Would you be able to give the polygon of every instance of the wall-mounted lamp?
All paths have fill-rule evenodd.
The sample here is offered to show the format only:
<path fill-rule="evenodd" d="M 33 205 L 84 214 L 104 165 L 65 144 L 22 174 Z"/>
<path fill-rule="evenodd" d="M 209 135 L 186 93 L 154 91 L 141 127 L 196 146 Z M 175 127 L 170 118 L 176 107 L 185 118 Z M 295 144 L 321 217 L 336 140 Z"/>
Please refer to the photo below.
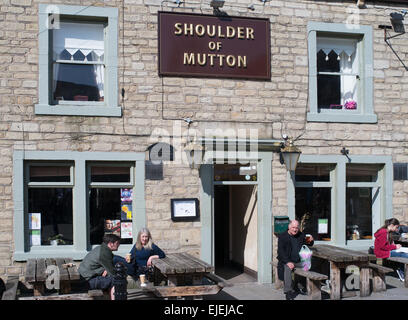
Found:
<path fill-rule="evenodd" d="M 390 14 L 391 18 L 390 18 L 392 26 L 394 30 L 394 32 L 401 34 L 404 34 L 405 32 L 404 23 L 403 23 L 405 15 L 407 14 L 407 10 L 403 10 L 400 12 L 394 12 Z"/>
<path fill-rule="evenodd" d="M 402 35 L 405 34 L 405 29 L 403 21 L 405 16 L 408 12 L 407 10 L 402 10 L 399 12 L 394 12 L 390 14 L 392 27 L 387 25 L 380 25 L 378 26 L 379 28 L 384 30 L 384 40 L 396 56 L 401 63 L 405 69 L 407 72 L 408 70 L 408 66 L 406 66 L 404 62 L 395 50 L 392 45 L 389 41 L 391 39 Z M 391 36 L 388 36 L 388 34 L 387 30 L 390 30 L 388 29 L 393 29 L 396 34 Z"/>
<path fill-rule="evenodd" d="M 281 159 L 281 163 L 283 162 L 285 165 L 287 170 L 290 171 L 295 171 L 301 152 L 293 143 L 293 138 L 289 137 L 285 139 L 285 143 L 283 147 L 280 152 Z"/>
<path fill-rule="evenodd" d="M 186 151 L 187 158 L 190 168 L 195 169 L 199 169 L 202 163 L 203 159 L 204 151 L 204 147 L 200 144 L 198 144 L 194 142 L 192 142 L 187 145 L 184 149 L 185 153 Z"/>
<path fill-rule="evenodd" d="M 225 0 L 211 0 L 210 5 L 213 9 L 214 14 L 220 14 L 221 12 L 220 8 L 222 8 L 224 6 Z"/>

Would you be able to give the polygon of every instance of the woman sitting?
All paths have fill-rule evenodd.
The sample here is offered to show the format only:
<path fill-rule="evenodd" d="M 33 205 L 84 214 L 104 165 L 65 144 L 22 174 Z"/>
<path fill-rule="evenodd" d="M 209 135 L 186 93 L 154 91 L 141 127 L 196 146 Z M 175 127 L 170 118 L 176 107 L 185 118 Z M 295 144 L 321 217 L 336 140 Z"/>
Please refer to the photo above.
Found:
<path fill-rule="evenodd" d="M 127 274 L 137 279 L 141 274 L 151 275 L 152 271 L 152 260 L 156 258 L 164 258 L 165 254 L 158 246 L 153 243 L 152 237 L 150 231 L 146 228 L 142 228 L 137 235 L 137 239 L 135 244 L 132 248 L 129 254 L 125 258 L 118 256 L 114 256 L 114 264 L 120 261 L 127 267 Z"/>
<path fill-rule="evenodd" d="M 377 258 L 381 258 L 383 259 L 391 257 L 401 257 L 408 258 L 408 253 L 395 251 L 401 248 L 401 244 L 395 244 L 390 234 L 394 232 L 399 229 L 399 222 L 396 218 L 386 219 L 384 225 L 374 234 L 375 238 L 374 247 L 374 253 Z M 402 267 L 396 270 L 396 271 L 401 281 L 404 281 L 404 273 Z"/>

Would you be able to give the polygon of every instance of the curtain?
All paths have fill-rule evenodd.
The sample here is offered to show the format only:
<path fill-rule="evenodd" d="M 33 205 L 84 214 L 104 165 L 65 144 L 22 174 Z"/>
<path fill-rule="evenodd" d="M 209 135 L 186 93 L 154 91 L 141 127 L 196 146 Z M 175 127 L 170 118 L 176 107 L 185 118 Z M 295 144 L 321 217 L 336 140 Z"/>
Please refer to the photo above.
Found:
<path fill-rule="evenodd" d="M 100 58 L 104 52 L 104 24 L 62 22 L 61 21 L 59 29 L 53 29 L 53 50 L 58 59 L 65 49 L 73 57 L 79 50 L 85 57 L 93 51 Z"/>
<path fill-rule="evenodd" d="M 326 60 L 329 60 L 329 52 L 334 51 L 337 55 L 337 59 L 339 62 L 341 78 L 341 103 L 343 106 L 346 102 L 353 101 L 358 102 L 358 85 L 357 81 L 358 69 L 358 65 L 357 40 L 353 39 L 341 39 L 335 38 L 317 37 L 317 53 L 321 50 L 326 54 Z"/>

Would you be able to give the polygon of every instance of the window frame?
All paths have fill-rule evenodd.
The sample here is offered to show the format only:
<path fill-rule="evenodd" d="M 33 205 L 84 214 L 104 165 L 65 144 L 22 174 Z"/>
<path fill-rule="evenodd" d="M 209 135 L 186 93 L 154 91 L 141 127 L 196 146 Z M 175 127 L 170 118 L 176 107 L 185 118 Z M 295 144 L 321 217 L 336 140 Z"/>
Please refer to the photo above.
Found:
<path fill-rule="evenodd" d="M 392 217 L 393 207 L 392 201 L 393 177 L 392 156 L 375 156 L 349 155 L 350 160 L 343 156 L 327 155 L 301 155 L 298 163 L 319 164 L 335 164 L 335 169 L 331 172 L 330 177 L 332 184 L 332 202 L 331 241 L 316 241 L 316 243 L 329 244 L 333 244 L 339 246 L 345 246 L 355 248 L 367 247 L 374 244 L 374 239 L 360 240 L 346 240 L 346 187 L 371 186 L 380 187 L 379 202 L 373 204 L 373 218 L 373 233 L 383 224 L 384 220 Z M 384 166 L 378 173 L 378 178 L 376 182 L 346 182 L 346 168 L 347 164 L 376 164 Z M 295 180 L 294 172 L 287 172 L 288 215 L 290 219 L 295 219 L 295 193 L 297 184 Z M 311 185 L 316 186 L 329 186 L 329 182 L 312 182 Z M 305 182 L 297 182 L 305 186 Z"/>
<path fill-rule="evenodd" d="M 145 185 L 145 153 L 96 152 L 33 151 L 14 151 L 13 158 L 13 182 L 14 216 L 13 232 L 14 240 L 14 261 L 25 261 L 30 258 L 69 257 L 81 260 L 92 248 L 89 242 L 89 231 L 88 184 L 87 167 L 89 163 L 108 162 L 120 166 L 122 162 L 134 163 L 134 168 L 131 172 L 133 181 L 133 213 L 132 220 L 134 232 L 146 225 Z M 28 212 L 27 208 L 28 190 L 28 183 L 26 166 L 39 160 L 45 165 L 52 165 L 63 162 L 72 164 L 72 181 L 65 186 L 72 183 L 73 195 L 73 245 L 54 246 L 30 246 L 28 234 Z M 123 255 L 131 249 L 132 244 L 122 244 L 119 249 L 118 254 Z M 36 183 L 32 187 L 44 186 L 49 183 Z"/>
<path fill-rule="evenodd" d="M 377 116 L 373 110 L 373 34 L 372 27 L 370 26 L 316 22 L 309 22 L 307 27 L 308 33 L 309 97 L 309 101 L 310 109 L 307 114 L 307 121 L 312 122 L 331 122 L 354 123 L 377 123 Z M 317 39 L 319 33 L 326 37 L 331 36 L 345 38 L 354 38 L 358 37 L 362 39 L 357 44 L 357 54 L 359 54 L 359 72 L 360 76 L 359 93 L 359 98 L 357 110 L 325 110 L 321 112 L 318 107 L 317 88 Z"/>
<path fill-rule="evenodd" d="M 35 106 L 35 114 L 41 115 L 94 116 L 110 116 L 121 117 L 123 113 L 118 103 L 118 8 L 112 8 L 91 7 L 81 6 L 55 5 L 39 4 L 39 34 L 38 38 L 39 52 L 39 102 Z M 105 36 L 105 43 L 104 56 L 105 62 L 104 95 L 105 97 L 103 103 L 98 101 L 77 102 L 71 101 L 58 104 L 54 104 L 52 96 L 52 83 L 51 79 L 53 63 L 53 58 L 51 50 L 52 46 L 52 29 L 48 29 L 48 19 L 50 14 L 53 14 L 56 18 L 64 20 L 68 17 L 72 20 L 76 17 L 82 20 L 87 19 L 89 22 L 98 21 L 102 18 L 107 20 L 107 24 L 104 30 Z"/>

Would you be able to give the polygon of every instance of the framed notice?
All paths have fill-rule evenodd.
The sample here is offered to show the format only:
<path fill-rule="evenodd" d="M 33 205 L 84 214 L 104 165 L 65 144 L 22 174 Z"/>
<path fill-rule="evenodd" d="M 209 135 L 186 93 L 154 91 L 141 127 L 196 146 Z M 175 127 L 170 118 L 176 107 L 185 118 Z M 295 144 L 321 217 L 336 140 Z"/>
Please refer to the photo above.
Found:
<path fill-rule="evenodd" d="M 171 219 L 174 221 L 192 221 L 198 218 L 199 214 L 198 205 L 198 199 L 196 198 L 183 198 L 179 199 L 171 199 Z"/>

